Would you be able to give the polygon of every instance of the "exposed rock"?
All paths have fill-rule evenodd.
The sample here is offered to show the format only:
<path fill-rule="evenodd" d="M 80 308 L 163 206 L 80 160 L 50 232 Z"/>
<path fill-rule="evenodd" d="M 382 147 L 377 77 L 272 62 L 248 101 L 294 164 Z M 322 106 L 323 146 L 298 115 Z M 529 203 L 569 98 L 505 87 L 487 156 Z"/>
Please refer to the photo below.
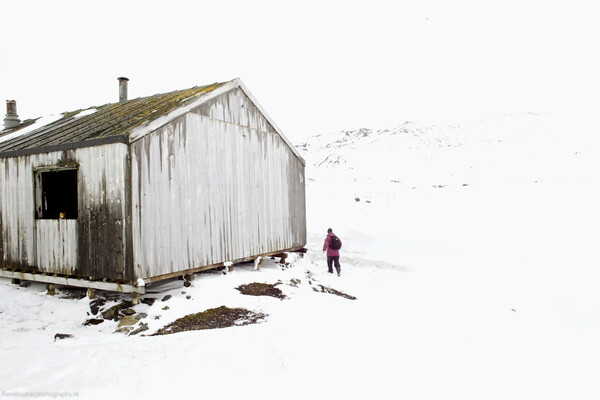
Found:
<path fill-rule="evenodd" d="M 191 295 L 187 295 L 186 298 L 187 299 L 191 299 Z"/>
<path fill-rule="evenodd" d="M 191 286 L 191 282 L 190 282 L 186 280 L 183 285 L 186 287 L 190 287 Z"/>
<path fill-rule="evenodd" d="M 171 308 L 169 306 L 165 306 L 161 309 L 164 310 L 168 310 Z"/>
<path fill-rule="evenodd" d="M 125 326 L 120 328 L 119 328 L 114 332 L 119 333 L 123 333 L 127 334 L 133 330 L 133 327 L 129 326 Z"/>
<path fill-rule="evenodd" d="M 301 284 L 301 280 L 299 279 L 294 278 L 290 280 L 290 286 L 297 287 Z"/>
<path fill-rule="evenodd" d="M 92 300 L 90 303 L 90 309 L 93 315 L 97 315 L 100 307 L 104 305 L 106 302 L 106 300 L 104 299 L 99 298 Z"/>
<path fill-rule="evenodd" d="M 92 325 L 96 325 L 100 324 L 104 322 L 104 319 L 94 318 L 90 319 L 89 319 L 83 324 L 86 326 Z"/>
<path fill-rule="evenodd" d="M 172 295 L 167 295 L 163 297 L 162 302 L 168 301 L 168 300 L 172 298 Z"/>
<path fill-rule="evenodd" d="M 102 315 L 104 319 L 113 320 L 117 321 L 118 320 L 119 312 L 120 308 L 118 304 L 104 311 L 102 311 Z"/>
<path fill-rule="evenodd" d="M 141 302 L 150 306 L 152 306 L 156 300 L 155 298 L 144 298 L 140 300 L 142 301 Z"/>
<path fill-rule="evenodd" d="M 118 320 L 119 310 L 120 309 L 119 305 L 116 305 L 102 312 L 102 315 L 104 319 L 114 320 Z"/>
<path fill-rule="evenodd" d="M 57 339 L 60 340 L 68 338 L 72 338 L 75 337 L 71 334 L 66 334 L 56 333 L 54 337 L 54 339 L 55 343 Z"/>
<path fill-rule="evenodd" d="M 126 326 L 135 325 L 138 321 L 139 320 L 132 316 L 124 316 L 119 322 L 119 327 Z"/>
<path fill-rule="evenodd" d="M 129 308 L 121 311 L 121 313 L 127 316 L 130 316 L 135 314 L 137 312 L 133 309 Z"/>
<path fill-rule="evenodd" d="M 133 317 L 136 318 L 138 320 L 146 318 L 148 315 L 145 313 L 139 313 Z"/>
<path fill-rule="evenodd" d="M 108 319 L 116 321 L 119 319 L 119 313 L 121 309 L 125 309 L 131 307 L 132 305 L 130 301 L 124 301 L 104 311 L 102 311 L 102 315 L 104 319 Z"/>
<path fill-rule="evenodd" d="M 148 324 L 144 323 L 142 323 L 141 326 L 134 330 L 130 333 L 130 337 L 132 335 L 136 335 L 141 332 L 146 331 L 149 329 L 148 326 Z"/>

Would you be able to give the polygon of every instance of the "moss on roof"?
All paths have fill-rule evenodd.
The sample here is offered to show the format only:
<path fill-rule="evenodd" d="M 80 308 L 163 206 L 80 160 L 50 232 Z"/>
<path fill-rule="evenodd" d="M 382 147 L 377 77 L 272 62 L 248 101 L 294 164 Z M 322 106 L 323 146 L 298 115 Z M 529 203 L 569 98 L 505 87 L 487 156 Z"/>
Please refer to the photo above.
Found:
<path fill-rule="evenodd" d="M 128 135 L 135 128 L 158 118 L 181 106 L 186 105 L 200 97 L 222 86 L 228 82 L 218 83 L 160 94 L 84 109 L 62 113 L 63 117 L 49 124 L 0 143 L 0 152 L 28 149 L 72 143 L 95 139 L 106 138 L 111 136 Z M 96 112 L 84 112 L 95 108 Z M 26 124 L 22 124 L 19 129 L 23 129 Z M 17 128 L 10 132 L 18 132 Z"/>

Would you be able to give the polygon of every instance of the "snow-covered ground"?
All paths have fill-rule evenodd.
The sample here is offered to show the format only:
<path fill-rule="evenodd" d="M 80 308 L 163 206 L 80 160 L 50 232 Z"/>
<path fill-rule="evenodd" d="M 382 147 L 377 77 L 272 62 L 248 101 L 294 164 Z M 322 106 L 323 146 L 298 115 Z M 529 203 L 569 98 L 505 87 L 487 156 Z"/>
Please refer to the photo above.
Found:
<path fill-rule="evenodd" d="M 175 280 L 148 287 L 148 296 L 159 299 L 151 306 L 142 303 L 134 309 L 147 314 L 148 334 L 185 315 L 224 305 L 269 314 L 260 324 L 153 337 L 115 333 L 117 322 L 108 321 L 94 326 L 81 325 L 90 317 L 89 299 L 69 299 L 45 295 L 43 284 L 20 287 L 0 279 L 0 389 L 4 398 L 26 393 L 87 398 L 316 398 L 503 399 L 596 399 L 600 397 L 600 309 L 599 272 L 600 213 L 598 125 L 578 124 L 547 115 L 503 115 L 481 121 L 443 126 L 410 122 L 386 131 L 360 130 L 319 135 L 299 145 L 307 161 L 308 254 L 282 269 L 275 260 L 266 260 L 259 272 L 250 264 L 237 266 L 232 274 L 199 273 L 190 288 Z M 327 274 L 321 247 L 328 226 L 342 238 L 342 277 Z M 242 283 L 278 283 L 287 299 L 247 296 L 234 289 Z M 358 298 L 353 300 L 315 290 L 322 284 Z M 75 337 L 55 341 L 55 333 L 70 333 Z"/>

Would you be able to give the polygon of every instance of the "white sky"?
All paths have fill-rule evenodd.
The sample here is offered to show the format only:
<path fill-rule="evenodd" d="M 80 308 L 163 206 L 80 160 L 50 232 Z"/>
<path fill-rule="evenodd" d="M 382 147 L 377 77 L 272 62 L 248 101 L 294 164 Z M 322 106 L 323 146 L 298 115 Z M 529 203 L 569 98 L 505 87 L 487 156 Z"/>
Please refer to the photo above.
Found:
<path fill-rule="evenodd" d="M 1 1 L 0 101 L 17 99 L 17 111 L 22 119 L 118 101 L 118 76 L 129 77 L 129 99 L 240 77 L 292 142 L 313 134 L 344 129 L 393 127 L 407 120 L 452 120 L 467 116 L 500 112 L 529 111 L 578 111 L 591 115 L 600 108 L 600 54 L 597 46 L 600 33 L 595 2 L 514 0 L 492 1 L 299 1 L 161 1 Z M 0 116 L 7 111 L 2 103 Z"/>

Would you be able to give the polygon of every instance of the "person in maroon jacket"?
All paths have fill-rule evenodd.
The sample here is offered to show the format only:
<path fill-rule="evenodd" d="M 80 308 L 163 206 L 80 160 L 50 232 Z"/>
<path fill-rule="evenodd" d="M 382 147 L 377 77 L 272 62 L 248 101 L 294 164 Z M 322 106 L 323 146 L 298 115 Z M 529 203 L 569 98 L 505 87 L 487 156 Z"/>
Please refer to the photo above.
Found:
<path fill-rule="evenodd" d="M 341 267 L 339 261 L 339 254 L 340 256 L 339 248 L 341 248 L 341 241 L 333 232 L 331 228 L 328 228 L 328 233 L 323 246 L 323 252 L 327 251 L 327 258 L 328 272 L 333 274 L 332 264 L 334 264 L 338 275 L 339 277 L 341 273 Z M 334 243 L 339 240 L 339 247 Z"/>

